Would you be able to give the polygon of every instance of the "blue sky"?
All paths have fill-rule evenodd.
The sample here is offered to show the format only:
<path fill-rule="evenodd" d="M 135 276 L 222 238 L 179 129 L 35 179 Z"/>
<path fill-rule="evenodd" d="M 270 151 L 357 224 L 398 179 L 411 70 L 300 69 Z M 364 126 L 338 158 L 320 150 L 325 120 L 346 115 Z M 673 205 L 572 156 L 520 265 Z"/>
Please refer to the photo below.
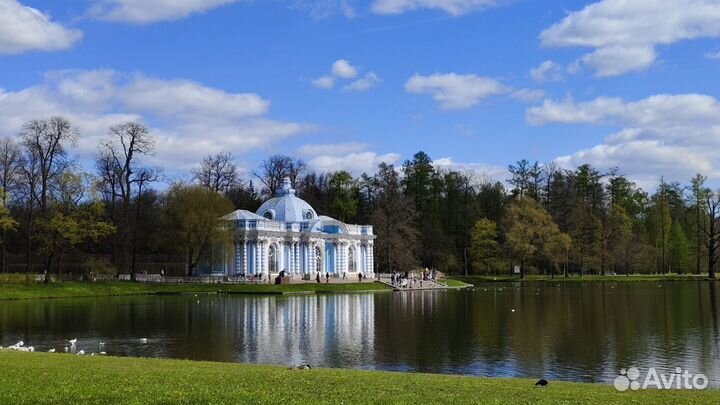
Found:
<path fill-rule="evenodd" d="M 77 154 L 87 162 L 110 125 L 130 118 L 144 121 L 158 138 L 156 155 L 149 159 L 172 173 L 184 173 L 207 154 L 231 150 L 246 171 L 272 152 L 299 155 L 318 170 L 372 171 L 380 160 L 399 164 L 420 149 L 426 151 L 439 166 L 476 171 L 504 181 L 506 165 L 522 158 L 544 162 L 554 160 L 569 168 L 588 162 L 602 169 L 618 166 L 641 185 L 651 186 L 660 175 L 684 182 L 701 170 L 715 182 L 720 181 L 720 160 L 714 153 L 720 146 L 720 0 L 611 0 L 593 1 L 467 0 L 71 0 L 0 0 L 0 135 L 15 135 L 24 121 L 53 114 L 66 114 L 82 132 Z"/>

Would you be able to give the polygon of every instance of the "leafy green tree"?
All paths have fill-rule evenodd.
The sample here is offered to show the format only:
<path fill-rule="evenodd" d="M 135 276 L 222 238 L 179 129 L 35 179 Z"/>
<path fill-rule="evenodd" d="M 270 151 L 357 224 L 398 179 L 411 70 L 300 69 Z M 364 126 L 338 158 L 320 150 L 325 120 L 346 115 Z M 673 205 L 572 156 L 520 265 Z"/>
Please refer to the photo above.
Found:
<path fill-rule="evenodd" d="M 471 255 L 473 259 L 473 268 L 478 270 L 484 267 L 489 273 L 489 261 L 496 256 L 498 248 L 498 244 L 497 240 L 498 236 L 497 224 L 491 220 L 483 218 L 478 220 L 474 225 L 471 236 Z"/>
<path fill-rule="evenodd" d="M 540 249 L 552 238 L 561 232 L 550 216 L 533 198 L 524 197 L 516 200 L 511 203 L 506 212 L 505 222 L 506 234 L 506 245 L 509 251 L 520 263 L 520 278 L 524 278 L 526 261 Z"/>
<path fill-rule="evenodd" d="M 581 277 L 585 272 L 586 268 L 595 268 L 600 257 L 602 238 L 602 223 L 595 215 L 590 205 L 584 201 L 579 201 L 572 212 L 572 225 L 570 233 L 574 244 L 574 249 L 577 260 L 578 269 Z"/>
<path fill-rule="evenodd" d="M 174 184 L 167 193 L 165 211 L 165 228 L 168 232 L 167 240 L 172 241 L 176 248 L 183 249 L 185 258 L 187 274 L 192 275 L 197 266 L 202 255 L 214 244 L 228 243 L 231 235 L 221 217 L 229 213 L 233 210 L 232 202 L 224 196 L 205 187 L 194 185 Z"/>
<path fill-rule="evenodd" d="M 40 231 L 36 237 L 39 245 L 39 251 L 46 256 L 46 276 L 45 281 L 49 283 L 49 276 L 54 260 L 57 260 L 57 272 L 60 277 L 62 259 L 64 254 L 68 249 L 73 248 L 86 241 L 95 242 L 116 231 L 112 223 L 105 221 L 105 208 L 97 196 L 88 196 L 90 178 L 86 175 L 67 172 L 61 175 L 56 184 L 57 192 L 56 199 L 49 208 L 48 214 L 38 219 L 37 227 Z"/>
<path fill-rule="evenodd" d="M 543 247 L 543 255 L 550 264 L 551 266 L 551 278 L 553 278 L 555 274 L 555 269 L 559 269 L 562 262 L 563 274 L 566 278 L 568 275 L 567 268 L 570 248 L 572 248 L 572 239 L 568 234 L 560 232 L 554 232 L 554 229 L 548 236 L 546 242 Z"/>
<path fill-rule="evenodd" d="M 679 273 L 683 273 L 687 271 L 690 260 L 690 245 L 683 229 L 678 219 L 673 222 L 669 240 L 669 258 L 670 270 Z"/>
<path fill-rule="evenodd" d="M 330 205 L 331 214 L 341 221 L 348 222 L 354 219 L 357 213 L 358 205 L 358 193 L 357 184 L 350 173 L 346 171 L 339 171 L 330 175 L 329 184 L 330 194 L 332 199 Z"/>

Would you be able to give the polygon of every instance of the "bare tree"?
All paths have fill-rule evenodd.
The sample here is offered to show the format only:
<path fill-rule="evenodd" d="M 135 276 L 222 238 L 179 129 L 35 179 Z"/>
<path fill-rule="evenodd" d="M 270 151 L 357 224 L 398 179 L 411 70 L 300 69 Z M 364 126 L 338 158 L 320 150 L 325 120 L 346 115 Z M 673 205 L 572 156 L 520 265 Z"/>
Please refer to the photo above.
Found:
<path fill-rule="evenodd" d="M 150 183 L 160 181 L 161 172 L 158 168 L 146 168 L 138 170 L 136 178 L 137 189 L 135 209 L 135 217 L 133 229 L 131 253 L 131 263 L 130 267 L 132 280 L 134 280 L 136 272 L 137 244 L 139 223 L 142 210 L 143 194 L 143 188 Z"/>
<path fill-rule="evenodd" d="M 704 228 L 704 230 L 706 237 L 706 246 L 708 250 L 708 270 L 709 278 L 715 279 L 715 269 L 718 259 L 718 244 L 720 237 L 720 224 L 717 223 L 720 218 L 720 192 L 713 192 L 707 191 L 705 197 L 705 210 L 708 218 L 708 222 Z"/>
<path fill-rule="evenodd" d="M 263 161 L 262 161 L 258 169 L 254 174 L 264 185 L 263 193 L 270 197 L 275 196 L 278 190 L 282 184 L 285 177 L 290 178 L 291 184 L 294 188 L 297 188 L 301 175 L 306 171 L 306 165 L 302 160 L 283 155 L 274 155 Z"/>
<path fill-rule="evenodd" d="M 205 157 L 202 162 L 200 167 L 192 170 L 193 177 L 202 185 L 216 192 L 221 192 L 225 193 L 232 188 L 239 184 L 239 174 L 232 154 L 228 152 L 221 152 L 217 154 Z"/>
<path fill-rule="evenodd" d="M 25 188 L 21 191 L 24 195 L 27 213 L 26 266 L 28 272 L 32 271 L 32 240 L 35 229 L 36 208 L 39 208 L 39 214 L 41 218 L 47 217 L 48 203 L 51 192 L 52 181 L 65 172 L 71 163 L 67 157 L 67 145 L 75 146 L 79 132 L 63 117 L 56 116 L 48 119 L 30 121 L 24 125 L 20 135 L 22 145 L 24 149 L 22 157 L 21 174 Z M 45 282 L 50 281 L 47 276 Z"/>
<path fill-rule="evenodd" d="M 130 248 L 135 242 L 131 240 L 136 233 L 133 226 L 133 215 L 131 207 L 134 188 L 150 181 L 145 170 L 138 169 L 138 160 L 140 156 L 151 155 L 154 151 L 155 143 L 147 128 L 139 122 L 126 122 L 110 127 L 108 138 L 100 142 L 99 152 L 96 157 L 96 168 L 103 180 L 103 187 L 106 198 L 110 197 L 112 214 L 119 230 L 113 249 L 119 249 L 122 260 L 122 266 L 130 265 L 131 274 L 134 280 L 134 267 L 128 259 Z M 116 212 L 116 199 L 120 206 L 120 213 Z"/>
<path fill-rule="evenodd" d="M 78 132 L 67 119 L 58 116 L 43 120 L 33 120 L 25 124 L 21 133 L 22 142 L 29 158 L 37 161 L 37 167 L 39 171 L 39 206 L 42 214 L 46 212 L 48 204 L 48 197 L 50 193 L 50 184 L 53 179 L 63 173 L 67 167 L 67 152 L 66 148 L 69 143 L 72 147 L 77 143 Z"/>
<path fill-rule="evenodd" d="M 21 151 L 17 144 L 10 138 L 2 138 L 0 142 L 0 202 L 4 211 L 8 209 L 9 202 L 12 197 L 19 188 L 21 180 Z M 11 222 L 4 222 L 0 223 L 0 228 L 2 232 L 2 236 L 0 258 L 0 272 L 6 272 L 6 250 L 7 232 L 18 224 L 14 220 Z"/>

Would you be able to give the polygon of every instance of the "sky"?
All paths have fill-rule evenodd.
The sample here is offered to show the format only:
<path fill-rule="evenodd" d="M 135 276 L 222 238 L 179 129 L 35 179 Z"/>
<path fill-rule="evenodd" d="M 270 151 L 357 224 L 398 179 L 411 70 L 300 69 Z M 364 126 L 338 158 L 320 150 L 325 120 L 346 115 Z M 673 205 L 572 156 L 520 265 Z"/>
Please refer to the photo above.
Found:
<path fill-rule="evenodd" d="M 137 119 L 148 126 L 157 140 L 155 155 L 146 159 L 175 175 L 187 174 L 206 155 L 231 151 L 246 174 L 271 153 L 299 156 L 317 171 L 348 170 L 355 174 L 372 173 L 380 161 L 399 165 L 421 149 L 430 155 L 438 167 L 474 171 L 500 181 L 507 179 L 507 165 L 521 159 L 544 162 L 554 161 L 569 169 L 588 162 L 602 171 L 615 167 L 643 187 L 652 187 L 662 175 L 666 180 L 686 182 L 698 171 L 720 185 L 720 5 L 719 0 L 303 0 L 0 0 L 0 136 L 15 136 L 27 120 L 61 114 L 69 118 L 81 134 L 75 154 L 87 165 L 111 125 Z"/>

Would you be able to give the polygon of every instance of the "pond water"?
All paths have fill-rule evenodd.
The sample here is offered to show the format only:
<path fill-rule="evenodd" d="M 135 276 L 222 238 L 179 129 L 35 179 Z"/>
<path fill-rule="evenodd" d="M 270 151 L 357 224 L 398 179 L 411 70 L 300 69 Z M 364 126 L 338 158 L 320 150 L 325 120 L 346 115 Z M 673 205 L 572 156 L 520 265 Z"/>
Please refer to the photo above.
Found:
<path fill-rule="evenodd" d="M 107 298 L 10 301 L 0 302 L 0 345 L 7 346 L 21 340 L 43 352 L 53 347 L 62 352 L 67 339 L 77 338 L 77 349 L 89 353 L 103 350 L 111 355 L 153 357 L 290 365 L 310 363 L 315 366 L 463 374 L 483 376 L 531 377 L 590 382 L 612 382 L 621 368 L 633 366 L 671 372 L 677 367 L 708 375 L 712 386 L 720 386 L 720 303 L 714 283 L 698 282 L 571 283 L 487 284 L 470 290 L 277 296 L 211 295 L 149 296 Z"/>

